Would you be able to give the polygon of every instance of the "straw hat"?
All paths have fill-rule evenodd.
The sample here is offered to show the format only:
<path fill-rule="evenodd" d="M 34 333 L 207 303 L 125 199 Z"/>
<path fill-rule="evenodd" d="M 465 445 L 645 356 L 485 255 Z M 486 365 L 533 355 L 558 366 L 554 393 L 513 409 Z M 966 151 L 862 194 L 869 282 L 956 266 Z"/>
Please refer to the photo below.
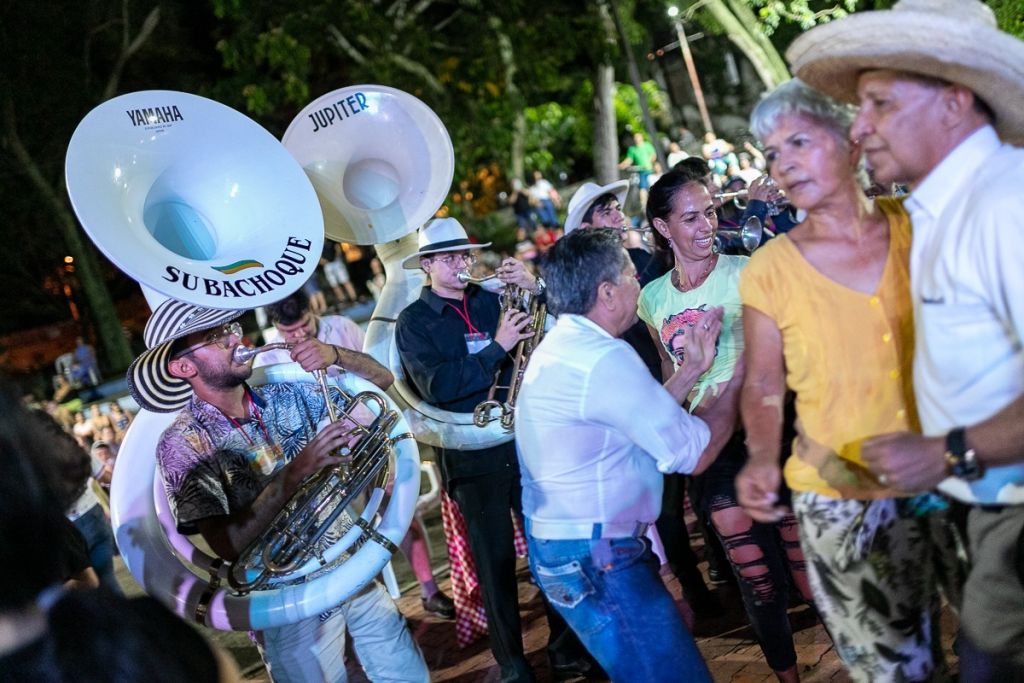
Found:
<path fill-rule="evenodd" d="M 606 194 L 614 194 L 621 206 L 624 202 L 630 182 L 626 180 L 621 180 L 603 186 L 590 182 L 584 183 L 573 195 L 568 204 L 567 217 L 564 224 L 564 234 L 568 235 L 572 231 L 580 227 L 583 216 L 595 200 Z"/>
<path fill-rule="evenodd" d="M 187 381 L 171 375 L 168 368 L 172 343 L 192 333 L 214 329 L 240 317 L 246 311 L 240 310 L 224 310 L 204 308 L 172 299 L 168 299 L 155 309 L 145 327 L 144 334 L 147 350 L 134 359 L 127 372 L 128 390 L 139 405 L 154 412 L 171 412 L 181 409 L 187 404 L 193 390 Z"/>
<path fill-rule="evenodd" d="M 798 37 L 786 52 L 796 77 L 841 101 L 857 102 L 856 86 L 860 72 L 873 69 L 888 69 L 925 75 L 968 87 L 995 113 L 995 127 L 1003 139 L 1016 140 L 1024 139 L 1024 42 L 998 29 L 992 10 L 978 0 L 900 0 L 891 10 L 862 12 L 814 28 Z"/>
<path fill-rule="evenodd" d="M 413 270 L 418 269 L 420 257 L 432 254 L 453 251 L 463 251 L 488 247 L 492 243 L 480 244 L 471 243 L 465 230 L 458 220 L 453 218 L 441 218 L 432 220 L 419 231 L 418 238 L 418 251 L 403 260 L 403 268 Z"/>

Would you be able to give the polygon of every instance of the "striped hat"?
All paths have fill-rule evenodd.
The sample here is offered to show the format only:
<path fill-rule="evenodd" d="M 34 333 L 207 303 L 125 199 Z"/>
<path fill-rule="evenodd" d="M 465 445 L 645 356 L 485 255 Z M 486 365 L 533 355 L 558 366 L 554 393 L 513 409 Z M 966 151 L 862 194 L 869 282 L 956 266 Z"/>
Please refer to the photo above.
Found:
<path fill-rule="evenodd" d="M 168 368 L 171 348 L 174 341 L 196 332 L 214 329 L 240 317 L 246 311 L 211 309 L 188 304 L 169 298 L 158 306 L 146 324 L 144 334 L 147 350 L 134 359 L 127 372 L 127 380 L 129 391 L 138 404 L 144 408 L 156 412 L 172 412 L 183 408 L 191 398 L 192 390 L 189 382 L 171 375 Z"/>

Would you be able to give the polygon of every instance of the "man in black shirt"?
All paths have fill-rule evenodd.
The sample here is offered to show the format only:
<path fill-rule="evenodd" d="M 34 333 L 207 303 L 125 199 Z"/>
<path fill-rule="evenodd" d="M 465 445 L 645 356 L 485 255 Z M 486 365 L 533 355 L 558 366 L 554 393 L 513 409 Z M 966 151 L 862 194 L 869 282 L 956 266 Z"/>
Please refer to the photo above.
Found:
<path fill-rule="evenodd" d="M 425 401 L 445 410 L 466 413 L 485 400 L 499 368 L 506 386 L 512 368 L 510 354 L 519 341 L 530 336 L 528 315 L 518 310 L 502 312 L 497 294 L 459 280 L 459 273 L 468 272 L 476 257 L 472 251 L 489 245 L 471 244 L 462 225 L 453 218 L 434 220 L 419 232 L 419 251 L 405 260 L 404 268 L 422 268 L 431 280 L 418 299 L 401 312 L 396 323 L 396 343 L 407 375 Z M 514 534 L 510 511 L 521 512 L 521 482 L 514 442 L 477 450 L 459 450 L 459 444 L 448 444 L 438 452 L 445 489 L 457 504 L 466 521 L 470 549 L 475 562 L 490 631 L 492 652 L 501 669 L 501 681 L 533 681 L 533 676 L 523 650 L 515 565 Z M 551 636 L 548 648 L 556 674 L 585 672 L 587 664 L 576 661 L 584 650 L 563 621 L 548 609 Z M 495 272 L 501 282 L 515 284 L 538 296 L 543 293 L 543 281 L 527 271 L 521 262 L 508 257 Z M 497 401 L 507 398 L 499 393 Z"/>

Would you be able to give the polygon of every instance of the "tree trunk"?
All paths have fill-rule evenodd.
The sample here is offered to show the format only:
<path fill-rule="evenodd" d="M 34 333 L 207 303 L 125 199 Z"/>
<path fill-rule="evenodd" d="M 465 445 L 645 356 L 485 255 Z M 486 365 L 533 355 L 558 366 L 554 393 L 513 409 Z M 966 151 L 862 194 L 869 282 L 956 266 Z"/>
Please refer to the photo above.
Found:
<path fill-rule="evenodd" d="M 526 128 L 525 102 L 516 80 L 517 67 L 513 45 L 503 26 L 501 19 L 492 15 L 489 19 L 489 25 L 495 36 L 504 73 L 506 97 L 513 117 L 509 165 L 512 178 L 525 181 L 525 150 Z"/>
<path fill-rule="evenodd" d="M 645 94 L 643 90 L 638 69 L 633 51 L 623 28 L 614 0 L 606 0 L 610 14 L 620 39 L 623 52 L 626 58 L 629 76 L 633 86 L 636 91 L 643 120 L 648 137 L 655 149 L 658 161 L 664 169 L 666 165 L 664 151 L 660 143 L 658 132 L 652 119 Z"/>
<path fill-rule="evenodd" d="M 734 0 L 710 0 L 703 6 L 725 30 L 728 37 L 743 53 L 750 61 L 758 75 L 767 88 L 773 88 L 791 77 L 782 57 L 766 37 L 754 28 L 757 24 L 757 18 L 751 10 L 740 1 Z"/>
<path fill-rule="evenodd" d="M 103 281 L 95 255 L 82 238 L 76 220 L 67 207 L 66 200 L 48 183 L 18 135 L 13 103 L 9 96 L 4 101 L 4 131 L 7 142 L 15 157 L 21 165 L 22 170 L 39 192 L 55 217 L 58 227 L 71 254 L 75 260 L 77 276 L 89 306 L 89 313 L 95 324 L 100 348 L 105 354 L 111 370 L 120 372 L 126 369 L 132 360 L 132 355 L 111 297 Z"/>
<path fill-rule="evenodd" d="M 614 103 L 614 67 L 609 64 L 601 64 L 595 69 L 594 84 L 593 155 L 594 174 L 598 183 L 603 185 L 613 182 L 619 178 L 618 164 L 619 152 Z"/>

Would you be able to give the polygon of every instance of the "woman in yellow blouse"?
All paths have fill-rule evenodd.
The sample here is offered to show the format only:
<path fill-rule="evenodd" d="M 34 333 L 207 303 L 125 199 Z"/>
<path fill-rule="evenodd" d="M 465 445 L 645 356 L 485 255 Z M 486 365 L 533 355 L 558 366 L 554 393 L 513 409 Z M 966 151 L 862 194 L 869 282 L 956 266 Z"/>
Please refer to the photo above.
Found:
<path fill-rule="evenodd" d="M 909 218 L 895 199 L 868 200 L 857 176 L 860 148 L 847 139 L 854 112 L 794 79 L 771 92 L 753 111 L 751 128 L 763 142 L 772 175 L 794 206 L 808 213 L 801 225 L 774 239 L 755 253 L 740 279 L 747 366 L 741 401 L 750 459 L 736 479 L 739 501 L 755 519 L 769 523 L 784 514 L 776 495 L 782 473 L 778 465 L 783 401 L 787 387 L 796 394 L 797 430 L 793 453 L 784 466 L 817 607 L 851 676 L 857 681 L 930 680 L 943 669 L 937 633 L 938 584 L 954 564 L 946 561 L 944 515 L 934 510 L 933 498 L 890 489 L 871 475 L 859 459 L 859 443 L 870 435 L 919 428 L 910 382 L 913 335 L 908 266 L 910 234 Z"/>

